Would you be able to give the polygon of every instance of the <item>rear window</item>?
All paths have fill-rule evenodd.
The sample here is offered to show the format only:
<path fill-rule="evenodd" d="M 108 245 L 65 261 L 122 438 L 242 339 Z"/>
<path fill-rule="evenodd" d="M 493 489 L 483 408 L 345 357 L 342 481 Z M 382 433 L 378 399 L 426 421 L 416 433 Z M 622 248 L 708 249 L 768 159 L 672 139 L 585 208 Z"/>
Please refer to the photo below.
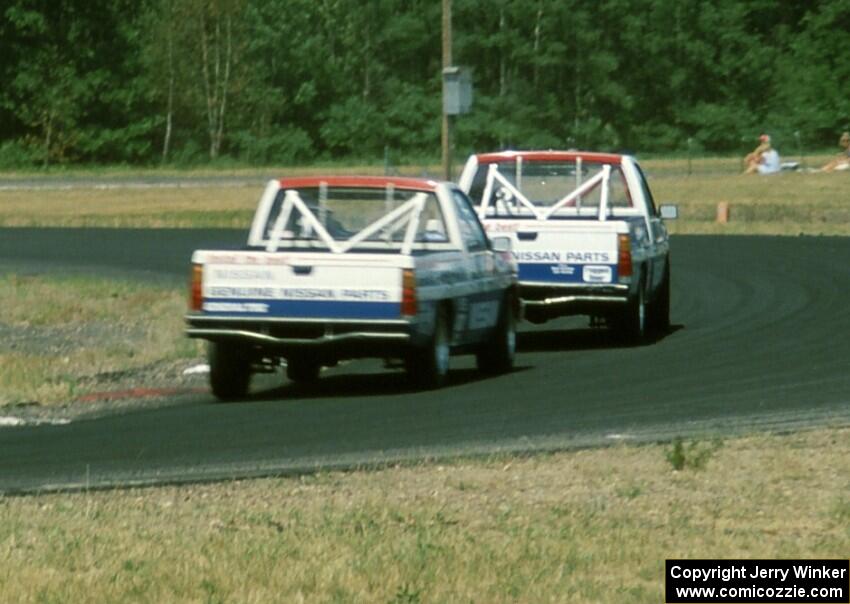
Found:
<path fill-rule="evenodd" d="M 553 206 L 601 172 L 605 164 L 599 163 L 568 161 L 547 162 L 537 161 L 518 161 L 512 160 L 496 163 L 499 174 L 513 186 L 534 206 L 543 210 Z M 530 209 L 521 203 L 514 192 L 497 179 L 494 179 L 492 193 L 490 197 L 488 216 L 520 216 L 531 213 Z M 609 208 L 630 208 L 632 205 L 623 173 L 618 165 L 611 165 L 609 184 Z M 599 208 L 602 186 L 598 185 L 566 204 L 556 213 L 575 214 L 576 207 Z M 490 164 L 483 164 L 478 167 L 470 189 L 470 197 L 476 205 L 480 204 L 485 191 Z"/>
<path fill-rule="evenodd" d="M 435 193 L 405 190 L 346 187 L 292 189 L 296 198 L 325 230 L 334 242 L 345 242 L 356 237 L 358 247 L 404 242 L 410 223 L 414 222 L 414 242 L 448 242 L 445 222 Z M 280 247 L 307 242 L 320 246 L 325 243 L 314 222 L 308 218 L 296 202 L 286 203 L 287 190 L 280 190 L 270 208 L 263 232 L 264 243 L 277 238 Z M 395 212 L 397 217 L 375 228 L 376 223 Z"/>

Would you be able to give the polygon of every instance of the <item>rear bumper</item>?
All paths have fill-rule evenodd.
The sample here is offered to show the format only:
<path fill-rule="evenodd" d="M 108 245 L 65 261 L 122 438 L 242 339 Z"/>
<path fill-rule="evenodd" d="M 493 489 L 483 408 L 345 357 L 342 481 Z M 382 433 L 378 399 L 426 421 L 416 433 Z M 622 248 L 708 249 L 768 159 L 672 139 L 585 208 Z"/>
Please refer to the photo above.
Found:
<path fill-rule="evenodd" d="M 284 356 L 301 352 L 332 360 L 348 358 L 394 356 L 407 350 L 414 339 L 413 322 L 404 320 L 361 321 L 252 319 L 216 318 L 199 315 L 186 315 L 186 332 L 187 337 L 219 342 L 233 342 L 251 346 L 267 354 Z"/>
<path fill-rule="evenodd" d="M 530 320 L 551 318 L 570 315 L 602 315 L 619 309 L 630 300 L 630 288 L 629 284 L 572 285 L 554 286 L 550 284 L 520 283 L 520 291 L 523 307 L 523 315 Z"/>

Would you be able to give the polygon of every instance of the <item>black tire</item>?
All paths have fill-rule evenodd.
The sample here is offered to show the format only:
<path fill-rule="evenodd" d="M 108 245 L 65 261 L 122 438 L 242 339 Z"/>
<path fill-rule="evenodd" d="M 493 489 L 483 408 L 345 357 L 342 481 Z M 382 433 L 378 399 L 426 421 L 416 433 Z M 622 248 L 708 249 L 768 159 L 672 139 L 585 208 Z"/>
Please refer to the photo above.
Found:
<path fill-rule="evenodd" d="M 246 347 L 220 342 L 210 342 L 208 346 L 208 358 L 210 369 L 210 384 L 213 394 L 220 400 L 227 401 L 242 398 L 247 394 L 251 375 L 251 363 L 250 350 Z"/>
<path fill-rule="evenodd" d="M 405 360 L 406 370 L 418 387 L 425 389 L 433 389 L 442 386 L 445 382 L 448 374 L 450 354 L 450 326 L 446 308 L 441 306 L 437 311 L 433 332 L 427 344 L 421 348 L 412 351 Z"/>
<path fill-rule="evenodd" d="M 477 365 L 480 371 L 490 374 L 497 374 L 509 372 L 513 368 L 516 349 L 516 321 L 511 298 L 509 294 L 502 301 L 497 324 L 491 337 L 476 355 Z"/>
<path fill-rule="evenodd" d="M 545 311 L 532 307 L 527 306 L 525 309 L 523 319 L 533 324 L 542 324 L 547 322 L 551 318 Z"/>
<path fill-rule="evenodd" d="M 637 345 L 644 342 L 648 332 L 647 309 L 645 289 L 643 280 L 641 280 L 638 286 L 636 294 L 628 300 L 625 307 L 615 319 L 614 326 L 621 340 L 625 343 L 631 345 Z"/>
<path fill-rule="evenodd" d="M 321 369 L 320 364 L 313 359 L 305 358 L 295 358 L 291 357 L 287 359 L 287 377 L 292 381 L 296 383 L 312 383 L 317 381 Z"/>
<path fill-rule="evenodd" d="M 650 328 L 657 333 L 663 334 L 669 331 L 670 325 L 670 269 L 669 260 L 665 264 L 665 270 L 664 275 L 655 299 L 650 306 L 649 313 L 649 318 Z"/>

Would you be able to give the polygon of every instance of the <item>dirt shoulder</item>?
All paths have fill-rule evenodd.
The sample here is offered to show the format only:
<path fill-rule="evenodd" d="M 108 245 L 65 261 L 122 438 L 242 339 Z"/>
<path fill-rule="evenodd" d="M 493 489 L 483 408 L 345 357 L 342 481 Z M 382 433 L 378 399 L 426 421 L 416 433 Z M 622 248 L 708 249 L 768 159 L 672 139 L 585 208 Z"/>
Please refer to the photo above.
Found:
<path fill-rule="evenodd" d="M 138 409 L 180 404 L 185 396 L 208 393 L 207 373 L 204 369 L 206 360 L 200 357 L 196 359 L 162 361 L 131 369 L 99 373 L 78 378 L 74 389 L 80 393 L 63 401 L 45 402 L 34 400 L 17 401 L 0 406 L 0 422 L 28 424 L 60 423 Z"/>
<path fill-rule="evenodd" d="M 120 404 L 132 399 L 146 401 L 204 388 L 206 375 L 190 371 L 203 362 L 203 346 L 184 337 L 182 321 L 185 305 L 185 296 L 182 287 L 84 275 L 24 274 L 12 272 L 0 276 L 0 304 L 6 309 L 0 327 L 0 415 L 32 418 L 65 418 Z"/>

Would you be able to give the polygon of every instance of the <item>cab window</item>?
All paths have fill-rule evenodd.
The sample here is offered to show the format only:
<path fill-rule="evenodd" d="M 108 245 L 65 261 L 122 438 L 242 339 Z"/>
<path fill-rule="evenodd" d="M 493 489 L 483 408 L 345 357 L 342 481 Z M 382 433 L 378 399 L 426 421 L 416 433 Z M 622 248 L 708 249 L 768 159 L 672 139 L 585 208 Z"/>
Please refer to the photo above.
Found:
<path fill-rule="evenodd" d="M 635 164 L 639 178 L 639 181 L 642 192 L 647 205 L 647 210 L 650 216 L 658 216 L 654 200 L 644 174 L 639 165 Z"/>
<path fill-rule="evenodd" d="M 476 215 L 468 198 L 460 190 L 453 190 L 452 197 L 455 204 L 461 236 L 468 251 L 472 252 L 485 250 L 488 249 L 487 237 Z"/>

